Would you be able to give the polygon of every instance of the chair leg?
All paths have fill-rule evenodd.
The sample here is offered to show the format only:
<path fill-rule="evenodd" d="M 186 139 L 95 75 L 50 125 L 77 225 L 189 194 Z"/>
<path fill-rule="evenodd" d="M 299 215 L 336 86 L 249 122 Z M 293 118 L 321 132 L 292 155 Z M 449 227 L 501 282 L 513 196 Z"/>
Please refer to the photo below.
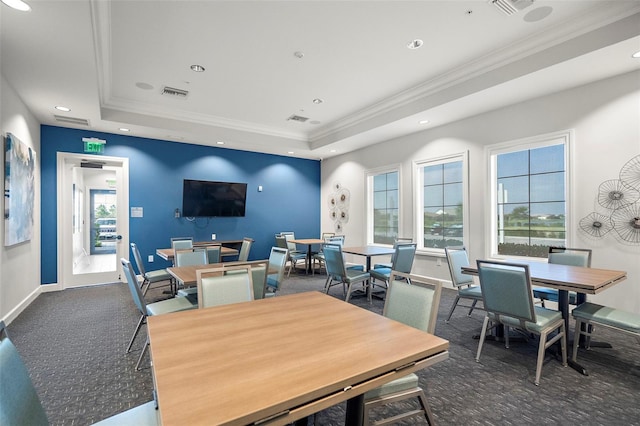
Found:
<path fill-rule="evenodd" d="M 146 341 L 146 342 L 136 364 L 135 369 L 137 371 L 139 371 L 141 362 L 144 356 L 147 351 L 150 344 L 148 335 Z"/>
<path fill-rule="evenodd" d="M 452 306 L 450 310 L 447 318 L 444 323 L 448 323 L 457 305 L 457 304 L 460 299 L 461 298 L 457 295 Z"/>
<path fill-rule="evenodd" d="M 132 346 L 134 341 L 137 336 L 142 325 L 145 321 L 146 316 L 145 315 L 141 315 L 140 320 L 139 320 L 137 325 L 132 336 L 126 351 L 126 353 L 130 353 L 131 349 Z"/>
<path fill-rule="evenodd" d="M 577 361 L 577 357 L 578 349 L 580 338 L 582 334 L 582 322 L 580 319 L 576 319 L 576 324 L 574 334 L 574 340 L 572 357 L 572 361 L 575 362 Z"/>
<path fill-rule="evenodd" d="M 536 369 L 536 373 L 534 382 L 537 387 L 540 381 L 541 371 L 544 358 L 545 350 L 545 345 L 547 338 L 547 333 L 543 333 L 540 335 L 540 339 L 538 351 Z"/>
<path fill-rule="evenodd" d="M 567 356 L 568 358 L 567 351 L 567 343 L 568 345 L 567 338 L 567 334 L 564 321 L 562 322 L 561 329 L 562 336 L 561 341 L 561 348 L 562 354 L 563 366 L 567 366 Z"/>
<path fill-rule="evenodd" d="M 510 331 L 509 330 L 509 326 L 505 325 L 504 326 L 504 334 L 505 344 L 505 348 L 509 348 L 509 335 Z"/>
<path fill-rule="evenodd" d="M 478 300 L 476 299 L 474 299 L 472 303 L 469 311 L 467 316 L 471 316 L 472 313 L 475 307 Z"/>
<path fill-rule="evenodd" d="M 482 331 L 480 336 L 478 348 L 476 356 L 476 362 L 479 362 L 480 357 L 482 348 L 486 335 L 487 328 L 489 320 L 489 316 L 485 316 L 483 324 Z"/>
<path fill-rule="evenodd" d="M 435 425 L 432 412 L 431 411 L 425 396 L 424 391 L 423 391 L 419 394 L 418 395 L 418 399 L 423 410 L 428 424 L 432 426 Z"/>

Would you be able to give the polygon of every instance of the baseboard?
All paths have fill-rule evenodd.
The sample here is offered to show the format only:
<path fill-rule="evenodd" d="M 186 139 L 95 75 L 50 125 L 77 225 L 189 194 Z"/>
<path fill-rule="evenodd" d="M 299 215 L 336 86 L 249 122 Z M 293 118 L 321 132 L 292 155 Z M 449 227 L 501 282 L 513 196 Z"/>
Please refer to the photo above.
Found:
<path fill-rule="evenodd" d="M 12 310 L 8 312 L 6 316 L 2 320 L 8 325 L 23 311 L 38 297 L 43 290 L 41 285 L 40 285 Z"/>
<path fill-rule="evenodd" d="M 40 286 L 43 293 L 47 292 L 60 291 L 64 290 L 63 285 L 58 283 L 54 283 L 52 284 L 44 284 Z"/>

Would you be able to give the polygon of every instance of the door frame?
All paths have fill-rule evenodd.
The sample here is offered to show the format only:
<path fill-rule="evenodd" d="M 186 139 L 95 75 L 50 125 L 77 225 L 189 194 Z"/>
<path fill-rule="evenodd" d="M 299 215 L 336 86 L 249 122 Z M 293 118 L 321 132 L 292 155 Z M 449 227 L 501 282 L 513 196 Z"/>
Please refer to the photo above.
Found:
<path fill-rule="evenodd" d="M 118 260 L 121 256 L 129 260 L 129 159 L 124 157 L 117 157 L 61 152 L 57 152 L 57 159 L 57 282 L 62 289 L 83 286 L 98 285 L 116 281 L 122 281 L 124 277 L 122 266 Z M 116 181 L 117 201 L 118 234 L 122 237 L 116 244 L 116 271 L 108 273 L 98 273 L 78 275 L 73 276 L 73 217 L 72 194 L 73 190 L 71 172 L 71 167 L 79 167 L 83 160 L 91 162 L 98 162 L 106 166 L 116 168 L 116 176 L 121 175 Z"/>

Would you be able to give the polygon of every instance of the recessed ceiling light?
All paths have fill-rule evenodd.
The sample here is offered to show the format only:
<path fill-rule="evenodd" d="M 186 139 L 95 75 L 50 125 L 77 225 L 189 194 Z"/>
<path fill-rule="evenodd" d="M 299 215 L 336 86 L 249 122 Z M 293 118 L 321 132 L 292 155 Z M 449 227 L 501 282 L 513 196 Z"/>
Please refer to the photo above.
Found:
<path fill-rule="evenodd" d="M 196 64 L 190 66 L 191 70 L 193 70 L 195 72 L 204 72 L 205 70 L 205 68 L 203 66 Z"/>
<path fill-rule="evenodd" d="M 407 47 L 410 49 L 416 49 L 420 48 L 423 44 L 423 41 L 419 39 L 414 39 L 407 44 Z"/>
<path fill-rule="evenodd" d="M 217 141 L 217 143 L 216 141 L 217 145 L 223 145 L 226 143 L 223 141 Z"/>
<path fill-rule="evenodd" d="M 69 112 L 71 111 L 70 108 L 62 106 L 55 106 L 55 110 L 56 109 L 60 111 Z"/>
<path fill-rule="evenodd" d="M 428 124 L 429 122 L 429 120 L 423 120 L 419 121 L 419 124 L 424 125 L 424 124 Z"/>
<path fill-rule="evenodd" d="M 130 129 L 122 127 L 120 128 L 119 129 L 119 130 L 125 132 L 129 132 L 130 130 Z"/>
<path fill-rule="evenodd" d="M 30 11 L 31 7 L 27 4 L 24 2 L 20 0 L 2 0 L 3 3 L 8 6 L 16 10 L 23 11 Z"/>
<path fill-rule="evenodd" d="M 288 151 L 288 154 L 294 154 L 294 152 L 292 151 Z"/>
<path fill-rule="evenodd" d="M 314 98 L 312 102 L 315 104 L 322 104 L 324 102 L 323 99 L 319 98 Z"/>
<path fill-rule="evenodd" d="M 331 153 L 334 153 L 338 151 L 335 149 L 330 150 Z"/>
<path fill-rule="evenodd" d="M 633 58 L 640 58 L 640 51 L 637 52 L 632 55 Z"/>

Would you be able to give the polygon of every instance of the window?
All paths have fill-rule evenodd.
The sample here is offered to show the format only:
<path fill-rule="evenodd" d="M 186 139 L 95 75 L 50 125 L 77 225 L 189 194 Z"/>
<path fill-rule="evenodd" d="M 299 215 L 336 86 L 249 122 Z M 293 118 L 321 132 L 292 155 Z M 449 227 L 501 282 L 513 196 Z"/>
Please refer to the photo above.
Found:
<path fill-rule="evenodd" d="M 463 153 L 415 163 L 416 189 L 416 196 L 418 211 L 416 215 L 417 221 L 416 229 L 423 235 L 417 239 L 419 249 L 424 249 L 428 251 L 441 251 L 446 247 L 459 246 L 464 244 L 468 201 L 467 180 L 467 154 Z"/>
<path fill-rule="evenodd" d="M 398 236 L 399 224 L 399 170 L 396 168 L 382 171 L 369 172 L 367 176 L 369 200 L 368 229 L 368 237 L 367 239 L 369 244 L 384 244 L 392 245 Z"/>
<path fill-rule="evenodd" d="M 567 246 L 567 184 L 568 172 L 567 167 L 569 132 L 539 137 L 523 143 L 516 143 L 490 148 L 492 205 L 491 224 L 492 234 L 490 240 L 492 244 L 491 251 L 492 255 L 535 257 L 546 258 L 549 246 Z"/>

